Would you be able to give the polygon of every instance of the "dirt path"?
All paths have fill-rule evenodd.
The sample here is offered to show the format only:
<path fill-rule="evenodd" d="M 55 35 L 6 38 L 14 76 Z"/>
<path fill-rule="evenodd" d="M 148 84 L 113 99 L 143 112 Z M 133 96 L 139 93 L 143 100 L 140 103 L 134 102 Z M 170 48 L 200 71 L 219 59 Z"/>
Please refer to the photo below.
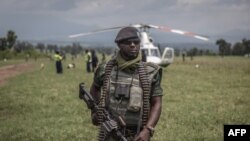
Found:
<path fill-rule="evenodd" d="M 23 73 L 31 71 L 34 67 L 34 64 L 29 63 L 27 64 L 20 64 L 10 65 L 2 67 L 0 67 L 0 87 L 4 85 L 8 79 L 12 77 L 20 74 Z"/>

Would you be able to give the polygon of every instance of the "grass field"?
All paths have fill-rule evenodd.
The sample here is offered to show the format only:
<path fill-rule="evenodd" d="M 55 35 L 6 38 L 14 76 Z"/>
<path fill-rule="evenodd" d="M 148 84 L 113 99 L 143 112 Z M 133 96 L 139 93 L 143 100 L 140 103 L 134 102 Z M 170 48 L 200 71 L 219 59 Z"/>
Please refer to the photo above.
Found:
<path fill-rule="evenodd" d="M 18 64 L 26 62 L 23 60 L 7 60 L 9 61 L 0 60 L 0 67 L 8 65 Z"/>
<path fill-rule="evenodd" d="M 162 114 L 152 141 L 219 141 L 223 140 L 223 124 L 250 124 L 250 59 L 239 57 L 227 57 L 223 58 L 217 57 L 196 57 L 192 62 L 188 59 L 183 63 L 180 58 L 176 58 L 174 63 L 167 68 L 164 69 L 163 74 L 162 86 L 164 91 Z M 65 66 L 70 60 L 64 62 L 64 72 L 61 76 L 55 73 L 54 63 L 47 60 L 39 60 L 35 62 L 36 66 L 35 70 L 31 73 L 23 74 L 9 80 L 7 84 L 0 88 L 0 140 L 6 141 L 13 140 L 33 140 L 37 141 L 42 140 L 50 141 L 59 140 L 96 140 L 97 128 L 91 124 L 90 117 L 90 113 L 83 102 L 78 97 L 78 84 L 83 81 L 89 89 L 94 73 L 86 74 L 84 58 L 80 58 L 75 61 L 77 67 L 73 70 L 66 69 Z M 42 70 L 39 69 L 40 63 L 44 63 L 46 67 Z M 199 68 L 194 67 L 199 63 Z"/>

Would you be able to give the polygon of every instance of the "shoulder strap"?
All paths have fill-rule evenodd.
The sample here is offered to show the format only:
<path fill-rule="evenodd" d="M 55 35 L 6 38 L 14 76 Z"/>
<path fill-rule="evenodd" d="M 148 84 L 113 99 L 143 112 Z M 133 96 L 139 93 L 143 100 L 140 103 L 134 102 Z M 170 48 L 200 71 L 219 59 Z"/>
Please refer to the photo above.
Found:
<path fill-rule="evenodd" d="M 99 122 L 103 121 L 103 112 L 104 114 L 103 110 L 105 107 L 105 101 L 108 93 L 107 92 L 109 80 L 112 69 L 115 63 L 115 60 L 111 60 L 108 62 L 107 63 L 105 67 L 105 71 L 103 83 L 102 92 L 100 97 L 100 101 L 98 105 L 98 112 L 97 110 L 98 120 Z"/>

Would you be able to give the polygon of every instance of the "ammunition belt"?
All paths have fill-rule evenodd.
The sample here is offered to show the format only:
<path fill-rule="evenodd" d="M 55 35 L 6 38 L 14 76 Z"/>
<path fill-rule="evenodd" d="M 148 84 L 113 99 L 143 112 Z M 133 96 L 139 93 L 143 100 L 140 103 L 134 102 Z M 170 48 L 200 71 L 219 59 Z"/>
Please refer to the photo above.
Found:
<path fill-rule="evenodd" d="M 106 136 L 107 134 L 103 126 L 100 126 L 99 129 L 98 140 L 96 141 L 105 141 Z"/>
<path fill-rule="evenodd" d="M 110 61 L 106 64 L 105 71 L 104 79 L 103 83 L 102 92 L 100 99 L 100 101 L 98 107 L 97 113 L 98 119 L 98 123 L 100 124 L 104 120 L 103 118 L 105 113 L 104 112 L 105 105 L 107 92 L 108 85 L 111 72 L 115 62 L 111 60 L 112 61 Z M 98 141 L 102 141 L 105 140 L 106 134 L 106 133 L 103 128 L 104 127 L 100 126 L 98 138 Z"/>
<path fill-rule="evenodd" d="M 150 97 L 150 85 L 147 73 L 146 74 L 146 70 L 143 64 L 141 63 L 139 63 L 138 68 L 139 77 L 142 89 L 143 89 L 143 109 L 142 114 L 143 112 L 142 117 L 142 126 L 145 126 L 148 120 L 150 107 L 150 101 L 149 103 Z"/>

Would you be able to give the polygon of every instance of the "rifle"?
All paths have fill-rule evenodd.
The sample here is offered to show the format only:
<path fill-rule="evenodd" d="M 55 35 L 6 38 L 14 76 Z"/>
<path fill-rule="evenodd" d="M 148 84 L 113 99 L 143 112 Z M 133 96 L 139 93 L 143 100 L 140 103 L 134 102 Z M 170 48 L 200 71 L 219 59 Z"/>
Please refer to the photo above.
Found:
<path fill-rule="evenodd" d="M 113 132 L 117 137 L 123 141 L 127 141 L 127 140 L 123 135 L 118 129 L 118 123 L 113 119 L 112 119 L 110 114 L 105 108 L 104 111 L 104 120 L 101 124 L 101 126 L 103 126 L 105 130 L 109 133 Z M 84 83 L 80 83 L 79 86 L 79 98 L 83 100 L 84 100 L 85 104 L 86 102 L 87 107 L 93 111 L 97 111 L 98 107 L 90 93 L 89 93 L 85 90 Z M 123 120 L 119 118 L 121 123 L 126 123 Z"/>

